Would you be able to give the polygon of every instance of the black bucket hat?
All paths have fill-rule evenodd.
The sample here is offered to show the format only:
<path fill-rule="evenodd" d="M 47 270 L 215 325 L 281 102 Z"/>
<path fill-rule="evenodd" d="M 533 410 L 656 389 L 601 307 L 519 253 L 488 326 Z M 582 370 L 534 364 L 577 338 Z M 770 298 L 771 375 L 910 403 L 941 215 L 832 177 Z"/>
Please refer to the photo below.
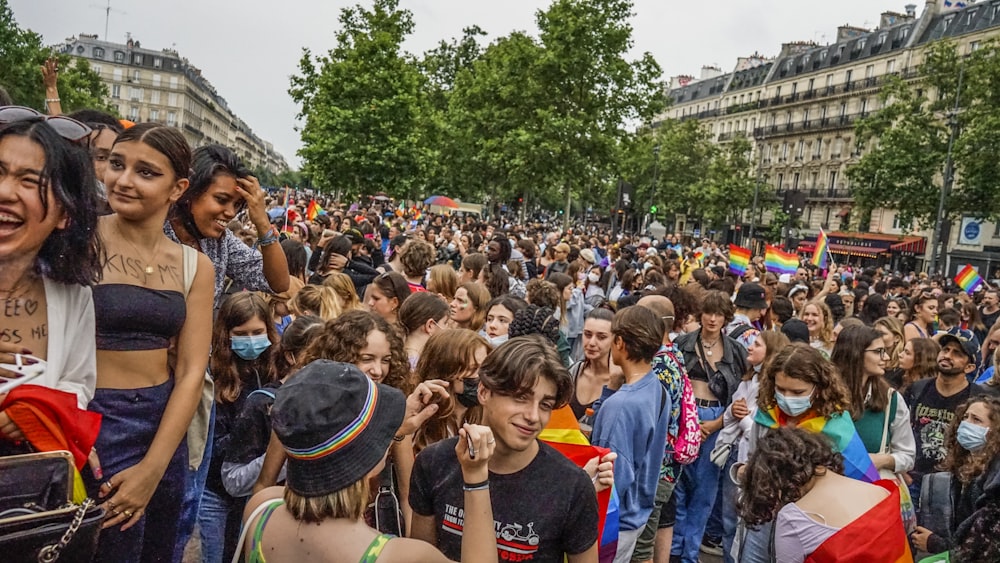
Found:
<path fill-rule="evenodd" d="M 326 495 L 345 488 L 362 479 L 382 460 L 403 419 L 405 411 L 405 398 L 402 392 L 389 386 L 374 383 L 354 365 L 326 360 L 316 360 L 299 371 L 277 391 L 271 415 L 273 428 L 287 455 L 287 486 L 299 495 L 312 497 Z"/>

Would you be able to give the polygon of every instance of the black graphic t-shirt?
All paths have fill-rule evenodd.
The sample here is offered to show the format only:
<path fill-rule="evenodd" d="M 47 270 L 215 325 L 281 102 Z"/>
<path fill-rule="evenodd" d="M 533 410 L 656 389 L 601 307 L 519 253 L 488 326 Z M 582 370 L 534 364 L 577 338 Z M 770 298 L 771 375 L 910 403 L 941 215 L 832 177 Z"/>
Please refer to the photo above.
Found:
<path fill-rule="evenodd" d="M 915 463 L 911 475 L 916 481 L 925 474 L 937 471 L 937 467 L 946 455 L 945 433 L 954 418 L 957 407 L 970 397 L 981 394 L 982 390 L 979 386 L 971 384 L 963 390 L 949 397 L 944 397 L 938 392 L 934 377 L 916 382 L 905 391 L 904 398 L 910 408 L 912 428 L 916 444 Z"/>
<path fill-rule="evenodd" d="M 490 492 L 500 561 L 526 561 L 548 563 L 563 563 L 565 554 L 579 554 L 589 549 L 597 542 L 598 512 L 596 495 L 592 483 L 584 471 L 551 447 L 539 441 L 539 453 L 529 465 L 517 473 L 503 475 L 490 472 Z M 464 513 L 464 495 L 461 468 L 454 450 L 458 438 L 454 437 L 429 446 L 417 456 L 412 475 L 409 500 L 414 513 L 434 517 L 437 531 L 437 547 L 446 556 L 455 561 L 460 561 Z"/>

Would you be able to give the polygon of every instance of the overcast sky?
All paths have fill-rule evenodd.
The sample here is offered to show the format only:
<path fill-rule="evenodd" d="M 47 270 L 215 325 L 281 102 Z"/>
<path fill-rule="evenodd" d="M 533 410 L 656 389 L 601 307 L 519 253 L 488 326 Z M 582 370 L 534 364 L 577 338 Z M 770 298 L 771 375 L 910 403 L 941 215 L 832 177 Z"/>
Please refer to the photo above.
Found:
<path fill-rule="evenodd" d="M 293 130 L 297 108 L 287 94 L 290 75 L 296 72 L 302 46 L 321 53 L 333 47 L 340 8 L 358 3 L 341 0 L 175 0 L 168 2 L 152 0 L 113 0 L 108 40 L 124 43 L 127 31 L 146 48 L 157 49 L 173 46 L 203 72 L 238 115 L 261 137 L 271 141 L 293 166 L 298 164 L 299 135 Z M 680 74 L 697 75 L 706 63 L 731 70 L 737 57 L 759 52 L 767 56 L 777 55 L 781 43 L 796 40 L 834 41 L 837 25 L 877 26 L 881 11 L 903 11 L 906 2 L 873 2 L 869 0 L 714 0 L 635 0 L 634 54 L 651 51 L 668 77 Z M 434 47 L 439 40 L 459 36 L 463 27 L 478 24 L 492 39 L 520 29 L 536 35 L 535 12 L 551 3 L 547 0 L 401 0 L 401 6 L 414 12 L 415 31 L 404 47 L 416 55 Z M 105 0 L 8 0 L 19 24 L 42 34 L 47 43 L 56 43 L 79 33 L 105 34 Z"/>

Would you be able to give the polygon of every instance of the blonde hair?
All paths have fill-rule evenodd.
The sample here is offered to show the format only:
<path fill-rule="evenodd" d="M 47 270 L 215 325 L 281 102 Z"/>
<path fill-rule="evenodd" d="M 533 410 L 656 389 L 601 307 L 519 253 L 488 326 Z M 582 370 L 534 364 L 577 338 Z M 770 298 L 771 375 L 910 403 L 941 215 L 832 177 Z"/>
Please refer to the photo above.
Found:
<path fill-rule="evenodd" d="M 896 345 L 889 347 L 890 356 L 889 367 L 893 369 L 899 366 L 899 357 L 906 343 L 905 334 L 903 324 L 898 318 L 887 316 L 876 319 L 872 327 L 877 328 L 881 327 L 890 332 L 895 337 Z"/>
<path fill-rule="evenodd" d="M 289 487 L 285 486 L 284 499 L 286 508 L 295 520 L 310 523 L 319 523 L 327 519 L 343 518 L 353 520 L 361 520 L 367 507 L 370 494 L 370 488 L 367 476 L 344 488 L 325 495 L 317 496 L 304 496 L 292 491 Z"/>
<path fill-rule="evenodd" d="M 343 312 L 362 309 L 361 303 L 358 296 L 353 282 L 349 276 L 341 272 L 336 272 L 331 274 L 323 281 L 323 285 L 333 290 L 343 303 L 341 308 Z"/>
<path fill-rule="evenodd" d="M 294 315 L 299 316 L 310 314 L 317 316 L 325 320 L 330 320 L 338 317 L 342 312 L 341 308 L 332 289 L 326 286 L 306 285 L 290 301 L 288 305 L 289 309 Z"/>
<path fill-rule="evenodd" d="M 818 338 L 823 344 L 825 348 L 832 348 L 835 341 L 833 330 L 832 314 L 828 306 L 822 300 L 814 299 L 805 304 L 802 310 L 804 314 L 806 307 L 812 306 L 816 307 L 820 314 L 823 318 L 822 325 L 819 330 Z"/>
<path fill-rule="evenodd" d="M 452 266 L 448 264 L 439 264 L 430 268 L 427 283 L 428 289 L 443 296 L 448 301 L 453 299 L 458 286 L 458 277 L 456 272 Z"/>

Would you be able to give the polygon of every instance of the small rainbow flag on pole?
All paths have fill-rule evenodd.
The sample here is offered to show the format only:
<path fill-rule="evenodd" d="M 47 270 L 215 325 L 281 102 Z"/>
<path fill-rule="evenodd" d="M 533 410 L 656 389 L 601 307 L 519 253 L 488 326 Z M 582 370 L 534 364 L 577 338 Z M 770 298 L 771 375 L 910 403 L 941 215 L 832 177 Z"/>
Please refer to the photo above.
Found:
<path fill-rule="evenodd" d="M 815 266 L 820 269 L 827 269 L 827 260 L 829 252 L 829 241 L 825 231 L 821 228 L 819 233 L 811 262 Z"/>
<path fill-rule="evenodd" d="M 958 286 L 971 295 L 977 288 L 983 285 L 984 281 L 970 264 L 966 264 L 958 273 L 953 280 L 958 284 Z"/>
<path fill-rule="evenodd" d="M 307 219 L 310 221 L 314 220 L 317 216 L 324 213 L 323 209 L 313 198 L 310 202 L 307 208 L 306 213 Z"/>
<path fill-rule="evenodd" d="M 747 249 L 734 244 L 729 244 L 729 271 L 738 276 L 745 276 L 751 257 L 751 251 Z"/>
<path fill-rule="evenodd" d="M 794 275 L 799 267 L 799 258 L 797 254 L 785 252 L 771 245 L 766 245 L 765 266 L 766 270 L 778 274 L 787 274 Z"/>

